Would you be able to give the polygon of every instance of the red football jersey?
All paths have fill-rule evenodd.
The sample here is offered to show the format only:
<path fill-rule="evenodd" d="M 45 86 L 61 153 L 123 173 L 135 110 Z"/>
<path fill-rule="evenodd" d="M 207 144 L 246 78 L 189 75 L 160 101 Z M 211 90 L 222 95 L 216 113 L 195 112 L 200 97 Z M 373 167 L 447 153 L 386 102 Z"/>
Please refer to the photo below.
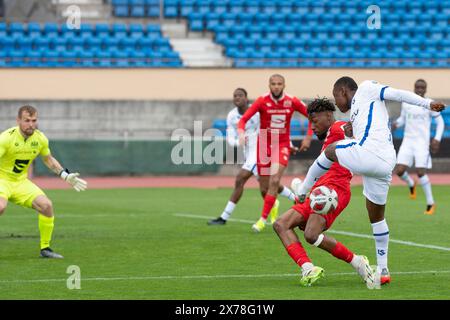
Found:
<path fill-rule="evenodd" d="M 275 100 L 269 92 L 267 94 L 258 98 L 244 114 L 238 124 L 238 128 L 244 130 L 246 123 L 256 112 L 260 112 L 260 137 L 262 130 L 267 130 L 267 139 L 271 142 L 274 134 L 278 135 L 280 144 L 290 144 L 290 123 L 294 111 L 298 111 L 306 117 L 308 117 L 306 105 L 302 101 L 285 93 L 279 100 Z M 312 135 L 312 131 L 309 123 L 308 128 L 308 135 Z"/>
<path fill-rule="evenodd" d="M 321 177 L 315 184 L 313 187 L 313 189 L 315 185 L 324 185 L 331 184 L 343 186 L 349 185 L 352 178 L 352 173 L 347 169 L 342 166 L 337 162 L 334 162 L 326 174 Z M 344 126 L 347 123 L 343 121 L 336 121 L 329 129 L 322 148 L 322 152 L 329 145 L 337 141 L 345 139 Z"/>

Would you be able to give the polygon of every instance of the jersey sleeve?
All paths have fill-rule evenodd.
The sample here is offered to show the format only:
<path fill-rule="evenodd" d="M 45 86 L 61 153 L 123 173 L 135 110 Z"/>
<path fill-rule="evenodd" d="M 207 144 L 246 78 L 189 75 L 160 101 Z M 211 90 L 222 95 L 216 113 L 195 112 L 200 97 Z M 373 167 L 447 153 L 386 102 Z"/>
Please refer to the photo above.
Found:
<path fill-rule="evenodd" d="M 359 85 L 358 90 L 358 91 L 362 91 L 363 95 L 365 96 L 371 100 L 379 100 L 384 101 L 385 99 L 385 92 L 388 87 L 389 89 L 389 86 L 384 85 L 377 82 L 378 81 L 370 80 L 366 80 Z"/>
<path fill-rule="evenodd" d="M 434 138 L 435 139 L 439 141 L 441 141 L 444 130 L 445 128 L 445 124 L 442 115 L 438 112 L 431 111 L 432 115 L 436 122 L 436 132 Z M 438 115 L 433 115 L 435 113 Z"/>
<path fill-rule="evenodd" d="M 240 130 L 245 131 L 245 127 L 248 120 L 249 121 L 255 113 L 259 112 L 259 107 L 263 98 L 260 97 L 249 107 L 240 120 L 238 124 L 238 131 Z"/>
<path fill-rule="evenodd" d="M 227 138 L 226 136 L 227 142 L 228 144 L 233 147 L 238 146 L 238 134 L 237 129 L 232 123 L 232 116 L 231 112 L 230 112 L 227 117 L 227 128 L 226 132 Z"/>
<path fill-rule="evenodd" d="M 346 123 L 342 121 L 337 121 L 331 126 L 330 131 L 324 143 L 323 149 L 324 148 L 325 148 L 329 145 L 335 142 L 346 139 L 344 127 Z"/>
<path fill-rule="evenodd" d="M 308 118 L 307 107 L 305 103 L 296 97 L 294 97 L 293 100 L 293 105 L 294 109 L 303 115 Z"/>
<path fill-rule="evenodd" d="M 41 141 L 42 147 L 40 152 L 40 156 L 45 156 L 43 157 L 50 155 L 49 141 L 47 137 L 43 134 L 41 136 Z"/>

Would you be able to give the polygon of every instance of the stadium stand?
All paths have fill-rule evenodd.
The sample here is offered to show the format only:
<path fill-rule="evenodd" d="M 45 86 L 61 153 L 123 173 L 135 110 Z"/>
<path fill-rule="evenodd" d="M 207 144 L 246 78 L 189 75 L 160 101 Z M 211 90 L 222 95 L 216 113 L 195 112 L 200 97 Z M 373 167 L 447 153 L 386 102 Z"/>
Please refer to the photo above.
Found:
<path fill-rule="evenodd" d="M 181 67 L 182 63 L 178 53 L 173 51 L 168 39 L 164 37 L 158 24 L 126 24 L 122 23 L 104 24 L 81 24 L 80 29 L 71 29 L 65 24 L 48 23 L 42 24 L 31 22 L 26 24 L 14 22 L 9 24 L 0 22 L 0 67 L 132 67 Z"/>
<path fill-rule="evenodd" d="M 376 3 L 382 10 L 382 29 L 369 29 L 367 23 L 370 13 L 365 12 L 374 1 L 322 1 L 306 0 L 300 1 L 286 0 L 165 0 L 164 13 L 166 18 L 188 19 L 190 31 L 214 31 L 215 41 L 224 46 L 226 56 L 234 59 L 234 66 L 240 68 L 283 67 L 307 67 L 330 68 L 336 67 L 379 68 L 446 68 L 450 66 L 450 1 L 423 0 L 411 2 L 402 0 L 398 1 L 381 0 Z M 148 14 L 153 1 L 143 0 L 112 0 L 116 16 L 137 16 L 133 13 L 136 9 L 141 15 Z"/>
<path fill-rule="evenodd" d="M 164 0 L 163 12 L 165 19 L 174 20 L 186 19 L 190 30 L 212 35 L 216 43 L 224 46 L 224 55 L 233 60 L 233 66 L 239 68 L 448 68 L 450 64 L 450 1 L 422 0 L 412 2 L 404 0 L 381 0 L 376 3 L 381 9 L 381 29 L 369 29 L 366 23 L 371 14 L 366 11 L 373 2 L 366 0 L 357 2 L 338 0 L 334 1 L 292 0 Z M 161 34 L 161 25 L 146 23 L 160 17 L 160 0 L 107 0 L 116 19 L 130 18 L 133 23 L 84 24 L 80 30 L 70 30 L 64 25 L 11 22 L 0 22 L 0 67 L 183 67 L 180 55 L 171 46 L 168 39 Z M 134 19 L 141 19 L 144 23 L 135 23 Z"/>

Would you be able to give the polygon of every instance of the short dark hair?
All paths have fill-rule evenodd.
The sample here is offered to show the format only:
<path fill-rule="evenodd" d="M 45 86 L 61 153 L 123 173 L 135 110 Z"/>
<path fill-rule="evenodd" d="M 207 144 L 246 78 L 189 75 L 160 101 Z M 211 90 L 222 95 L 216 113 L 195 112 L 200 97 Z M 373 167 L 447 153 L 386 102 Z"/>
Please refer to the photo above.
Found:
<path fill-rule="evenodd" d="M 334 105 L 331 101 L 324 97 L 325 98 L 317 98 L 308 104 L 307 111 L 309 115 L 313 114 L 314 113 L 326 112 L 327 111 L 334 112 L 336 109 Z"/>
<path fill-rule="evenodd" d="M 340 78 L 335 82 L 334 87 L 337 88 L 341 87 L 345 87 L 353 91 L 355 91 L 358 89 L 358 85 L 357 84 L 354 80 L 353 78 L 346 76 Z"/>
<path fill-rule="evenodd" d="M 21 107 L 20 107 L 18 111 L 18 118 L 21 118 L 23 113 L 26 112 L 30 114 L 31 116 L 37 113 L 37 109 L 34 107 L 29 105 L 25 105 Z"/>
<path fill-rule="evenodd" d="M 243 88 L 239 88 L 241 87 L 237 88 L 233 91 L 241 90 L 239 91 L 242 91 L 244 94 L 246 98 L 248 95 L 247 91 Z"/>
<path fill-rule="evenodd" d="M 427 82 L 423 79 L 419 79 L 415 81 L 415 84 L 419 82 L 421 82 L 425 83 L 426 86 L 427 84 Z"/>

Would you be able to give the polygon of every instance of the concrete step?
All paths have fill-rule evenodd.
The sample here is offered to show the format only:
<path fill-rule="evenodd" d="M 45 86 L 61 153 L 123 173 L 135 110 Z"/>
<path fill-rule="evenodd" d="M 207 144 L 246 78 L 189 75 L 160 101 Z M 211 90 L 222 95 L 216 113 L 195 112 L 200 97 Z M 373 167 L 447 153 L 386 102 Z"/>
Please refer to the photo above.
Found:
<path fill-rule="evenodd" d="M 213 42 L 209 39 L 172 39 L 173 46 L 174 45 L 175 45 L 179 47 L 188 48 L 192 50 L 198 50 L 196 51 L 207 50 L 215 50 L 217 49 L 222 50 L 221 46 Z"/>
<path fill-rule="evenodd" d="M 187 67 L 193 67 L 200 68 L 209 67 L 213 68 L 222 67 L 231 67 L 233 62 L 229 61 L 225 61 L 205 60 L 198 61 L 194 60 L 185 60 L 184 62 L 183 60 L 183 65 Z"/>
<path fill-rule="evenodd" d="M 57 14 L 60 17 L 66 18 L 74 14 L 71 8 L 75 6 L 79 8 L 81 15 L 82 22 L 87 23 L 91 23 L 93 19 L 102 19 L 109 20 L 112 14 L 112 6 L 108 3 L 104 3 L 100 0 L 101 1 L 93 0 L 79 0 L 75 3 L 68 1 L 59 0 L 60 3 L 56 4 L 56 8 Z"/>
<path fill-rule="evenodd" d="M 172 39 L 181 39 L 186 37 L 187 31 L 187 27 L 185 22 L 181 22 L 173 23 L 164 22 L 161 26 L 161 31 L 162 29 L 163 34 L 171 38 Z"/>

